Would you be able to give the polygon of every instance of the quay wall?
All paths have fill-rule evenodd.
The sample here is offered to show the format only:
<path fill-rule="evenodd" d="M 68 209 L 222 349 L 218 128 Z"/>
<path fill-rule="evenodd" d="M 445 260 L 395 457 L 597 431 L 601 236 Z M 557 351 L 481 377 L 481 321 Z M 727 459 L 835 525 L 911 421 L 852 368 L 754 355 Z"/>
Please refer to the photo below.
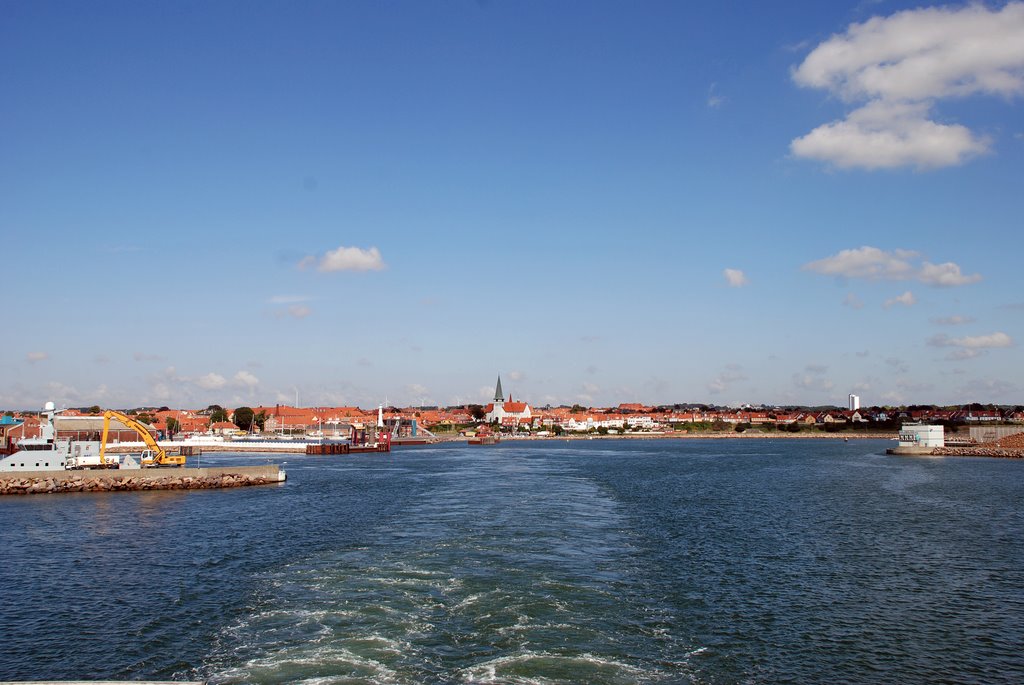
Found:
<path fill-rule="evenodd" d="M 228 488 L 279 483 L 285 481 L 286 473 L 277 465 L 245 466 L 201 468 L 163 468 L 95 470 L 37 471 L 5 472 L 0 475 L 0 495 L 39 494 L 67 492 L 98 492 L 152 490 L 178 490 Z"/>
<path fill-rule="evenodd" d="M 203 453 L 212 452 L 279 453 L 301 453 L 305 451 L 306 442 L 277 441 L 253 442 L 237 441 L 166 441 L 160 440 L 158 445 L 171 453 L 187 447 L 199 448 Z M 121 442 L 108 444 L 106 452 L 111 453 L 137 453 L 147 448 L 143 442 Z"/>

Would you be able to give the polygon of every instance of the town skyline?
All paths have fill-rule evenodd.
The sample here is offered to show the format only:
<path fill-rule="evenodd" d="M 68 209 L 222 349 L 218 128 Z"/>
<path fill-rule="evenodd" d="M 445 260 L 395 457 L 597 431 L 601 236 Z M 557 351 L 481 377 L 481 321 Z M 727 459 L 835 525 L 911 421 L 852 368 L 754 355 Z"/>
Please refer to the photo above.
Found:
<path fill-rule="evenodd" d="M 910 403 L 901 405 L 860 403 L 855 407 L 838 403 L 825 403 L 814 405 L 805 405 L 789 403 L 753 403 L 724 404 L 698 401 L 657 403 L 623 402 L 604 405 L 584 405 L 572 403 L 534 405 L 528 398 L 516 398 L 514 402 L 511 396 L 505 403 L 524 404 L 535 410 L 570 409 L 581 411 L 605 413 L 620 411 L 625 413 L 703 410 L 708 411 L 779 410 L 824 411 L 837 410 L 849 413 L 861 410 L 900 409 L 924 407 L 947 411 L 969 411 L 973 408 L 1000 408 L 1017 411 L 1024 405 L 1011 403 L 969 402 L 946 404 L 932 402 Z M 390 403 L 364 406 L 357 404 L 333 405 L 329 404 L 299 405 L 282 402 L 270 403 L 258 402 L 238 404 L 213 403 L 206 406 L 129 404 L 119 406 L 95 404 L 70 406 L 54 403 L 57 411 L 100 413 L 106 409 L 125 411 L 159 411 L 184 412 L 201 415 L 220 410 L 231 411 L 240 407 L 248 407 L 252 409 L 318 413 L 352 409 L 369 414 L 381 409 L 397 412 L 424 410 L 452 411 L 476 407 L 486 410 L 494 404 L 493 400 L 445 405 L 430 404 L 412 405 Z M 0 413 L 39 414 L 45 407 L 0 407 Z"/>
<path fill-rule="evenodd" d="M 0 147 L 0 228 L 4 235 L 5 354 L 0 359 L 0 406 L 190 406 L 295 402 L 311 406 L 449 406 L 486 401 L 499 371 L 509 394 L 543 405 L 700 402 L 761 405 L 842 406 L 849 392 L 876 406 L 1024 403 L 1024 278 L 1021 273 L 1024 159 L 1024 2 L 931 4 L 906 1 L 716 5 L 528 2 L 161 3 L 6 0 L 0 3 L 0 81 L 9 97 L 0 112 L 5 138 Z"/>

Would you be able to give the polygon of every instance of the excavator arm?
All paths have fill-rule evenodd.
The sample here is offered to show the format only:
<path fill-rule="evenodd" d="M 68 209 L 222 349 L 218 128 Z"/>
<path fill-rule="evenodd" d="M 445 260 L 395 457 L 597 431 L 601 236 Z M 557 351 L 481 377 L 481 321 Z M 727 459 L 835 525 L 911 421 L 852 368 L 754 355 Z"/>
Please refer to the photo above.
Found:
<path fill-rule="evenodd" d="M 144 466 L 180 466 L 185 464 L 185 456 L 168 456 L 165 451 L 153 438 L 145 425 L 129 416 L 117 411 L 108 410 L 103 413 L 104 420 L 100 451 L 100 460 L 102 464 L 106 464 L 105 453 L 110 422 L 113 417 L 138 434 L 153 456 L 148 458 L 144 458 L 142 462 Z"/>

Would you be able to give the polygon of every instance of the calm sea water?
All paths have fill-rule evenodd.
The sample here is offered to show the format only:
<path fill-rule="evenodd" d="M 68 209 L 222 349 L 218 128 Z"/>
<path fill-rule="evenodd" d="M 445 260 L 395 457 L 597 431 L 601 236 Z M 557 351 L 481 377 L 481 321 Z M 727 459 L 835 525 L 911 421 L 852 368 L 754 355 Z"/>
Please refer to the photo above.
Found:
<path fill-rule="evenodd" d="M 593 441 L 479 446 L 449 445 L 347 457 L 283 456 L 290 479 L 285 485 L 222 491 L 0 498 L 0 679 L 205 678 L 214 683 L 648 683 L 1021 683 L 1024 674 L 1024 463 L 1012 460 L 895 458 L 882 455 L 888 443 L 823 441 Z M 210 454 L 203 464 L 262 463 L 266 458 Z"/>

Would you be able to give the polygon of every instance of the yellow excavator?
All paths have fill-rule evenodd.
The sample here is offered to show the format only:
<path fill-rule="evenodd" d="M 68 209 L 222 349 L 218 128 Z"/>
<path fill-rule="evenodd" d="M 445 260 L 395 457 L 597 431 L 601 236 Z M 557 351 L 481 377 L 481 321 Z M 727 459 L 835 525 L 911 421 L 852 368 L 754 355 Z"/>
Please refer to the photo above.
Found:
<path fill-rule="evenodd" d="M 110 423 L 111 418 L 116 419 L 130 429 L 134 430 L 140 437 L 145 444 L 147 448 L 142 455 L 141 463 L 143 467 L 156 466 L 184 466 L 186 460 L 185 456 L 170 456 L 165 451 L 153 438 L 145 425 L 129 416 L 117 411 L 108 410 L 103 413 L 103 429 L 100 447 L 100 462 L 104 467 L 107 463 L 105 454 Z"/>

